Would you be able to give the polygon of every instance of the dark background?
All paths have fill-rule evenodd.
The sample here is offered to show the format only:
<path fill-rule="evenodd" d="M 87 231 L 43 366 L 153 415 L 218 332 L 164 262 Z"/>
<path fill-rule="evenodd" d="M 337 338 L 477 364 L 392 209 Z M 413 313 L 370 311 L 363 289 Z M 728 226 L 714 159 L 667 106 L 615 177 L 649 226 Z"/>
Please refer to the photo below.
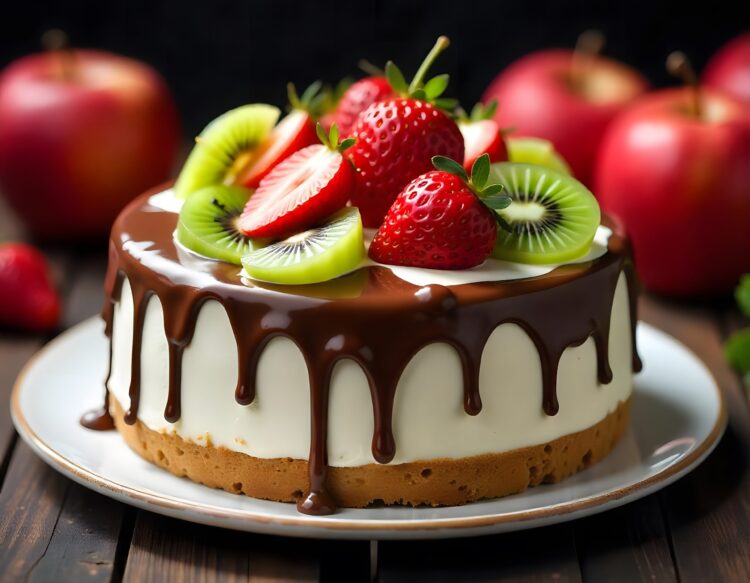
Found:
<path fill-rule="evenodd" d="M 346 75 L 360 75 L 356 62 L 362 57 L 382 66 L 390 57 L 400 64 L 409 78 L 438 35 L 448 34 L 454 42 L 435 67 L 435 72 L 449 71 L 453 77 L 450 92 L 470 108 L 497 71 L 526 52 L 545 47 L 572 46 L 581 30 L 597 27 L 607 35 L 605 53 L 638 67 L 658 86 L 673 83 L 663 70 L 664 59 L 671 50 L 684 49 L 699 69 L 722 43 L 744 30 L 750 30 L 750 0 L 692 2 L 520 0 L 487 2 L 426 0 L 386 0 L 305 2 L 264 0 L 254 1 L 100 0 L 96 2 L 3 0 L 0 15 L 0 67 L 24 54 L 38 50 L 40 34 L 51 27 L 65 28 L 75 46 L 104 48 L 148 61 L 164 75 L 174 92 L 183 116 L 186 136 L 194 135 L 212 118 L 230 107 L 252 101 L 285 102 L 285 83 L 290 80 L 302 87 L 318 78 L 331 83 Z"/>

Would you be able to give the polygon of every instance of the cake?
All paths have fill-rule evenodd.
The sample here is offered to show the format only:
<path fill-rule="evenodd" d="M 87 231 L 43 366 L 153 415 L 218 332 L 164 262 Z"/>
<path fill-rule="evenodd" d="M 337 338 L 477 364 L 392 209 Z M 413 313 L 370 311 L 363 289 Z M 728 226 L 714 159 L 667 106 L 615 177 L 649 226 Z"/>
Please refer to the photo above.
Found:
<path fill-rule="evenodd" d="M 273 132 L 275 119 L 233 152 L 260 151 L 253 160 L 277 158 L 258 183 L 245 190 L 224 184 L 231 173 L 204 172 L 205 152 L 195 154 L 222 124 L 207 127 L 176 184 L 139 197 L 123 211 L 112 228 L 103 316 L 110 347 L 105 408 L 82 418 L 85 426 L 102 430 L 114 426 L 135 452 L 162 468 L 208 486 L 263 499 L 296 503 L 303 513 L 327 514 L 339 507 L 362 507 L 375 503 L 413 505 L 453 505 L 512 494 L 538 484 L 556 482 L 604 458 L 627 428 L 634 372 L 641 366 L 635 346 L 636 284 L 628 241 L 617 221 L 591 213 L 584 248 L 555 249 L 520 249 L 517 209 L 548 197 L 546 229 L 562 228 L 572 211 L 559 192 L 595 207 L 593 196 L 572 178 L 556 170 L 510 161 L 491 166 L 502 187 L 488 184 L 489 153 L 465 172 L 441 158 L 446 152 L 429 151 L 437 170 L 429 172 L 415 159 L 392 162 L 387 180 L 413 165 L 412 175 L 390 197 L 391 206 L 367 201 L 380 186 L 356 161 L 363 151 L 343 152 L 336 132 L 320 135 L 323 143 L 285 152 L 300 132 Z M 428 214 L 430 242 L 451 251 L 422 253 L 420 245 L 399 238 L 411 202 L 438 191 L 463 203 Z M 191 234 L 194 207 L 228 214 L 234 195 L 244 196 L 239 214 L 208 221 L 209 228 L 244 229 L 218 254 L 216 237 L 196 241 Z M 368 148 L 366 125 L 373 108 L 423 107 L 427 121 L 436 109 L 397 96 L 395 103 L 377 102 L 364 111 L 351 135 Z M 314 194 L 299 195 L 300 184 L 332 160 L 333 169 L 316 178 Z M 270 270 L 267 261 L 292 246 L 303 251 Z M 548 185 L 526 201 L 519 194 L 531 180 Z M 433 227 L 447 213 L 460 217 L 435 234 Z M 291 191 L 297 197 L 279 213 L 272 206 Z M 302 163 L 307 164 L 301 180 L 283 182 Z M 314 266 L 288 281 L 295 262 Z M 357 224 L 345 233 L 319 224 Z M 359 254 L 342 253 L 343 240 Z"/>

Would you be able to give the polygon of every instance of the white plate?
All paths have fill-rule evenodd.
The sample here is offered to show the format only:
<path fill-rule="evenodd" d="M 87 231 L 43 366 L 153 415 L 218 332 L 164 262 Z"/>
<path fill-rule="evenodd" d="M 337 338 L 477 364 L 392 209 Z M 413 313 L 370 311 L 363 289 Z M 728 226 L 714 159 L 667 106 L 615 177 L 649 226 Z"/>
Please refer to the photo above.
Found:
<path fill-rule="evenodd" d="M 565 521 L 613 508 L 662 488 L 693 469 L 710 453 L 727 425 L 722 395 L 707 368 L 679 342 L 650 326 L 639 324 L 638 341 L 647 366 L 636 378 L 636 388 L 632 404 L 632 425 L 616 448 L 604 461 L 558 484 L 540 486 L 514 496 L 449 508 L 399 508 L 343 509 L 329 517 L 300 515 L 292 504 L 263 501 L 211 489 L 174 476 L 141 459 L 128 448 L 116 432 L 93 432 L 78 425 L 81 413 L 100 404 L 106 364 L 107 344 L 98 318 L 77 325 L 54 340 L 29 363 L 17 381 L 12 398 L 12 417 L 21 436 L 48 464 L 79 483 L 121 501 L 158 513 L 191 521 L 242 530 L 281 535 L 336 538 L 430 538 L 478 535 L 523 529 Z"/>

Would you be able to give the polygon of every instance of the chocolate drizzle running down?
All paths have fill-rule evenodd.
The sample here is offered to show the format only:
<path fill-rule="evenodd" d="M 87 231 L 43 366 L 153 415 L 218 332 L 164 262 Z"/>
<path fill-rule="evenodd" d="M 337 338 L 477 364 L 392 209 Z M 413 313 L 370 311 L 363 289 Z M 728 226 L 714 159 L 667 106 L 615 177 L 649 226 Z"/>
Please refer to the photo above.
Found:
<path fill-rule="evenodd" d="M 524 329 L 538 350 L 542 373 L 544 413 L 555 416 L 559 409 L 556 384 L 559 360 L 567 347 L 580 345 L 592 336 L 596 346 L 598 382 L 605 385 L 612 380 L 608 345 L 612 302 L 620 273 L 625 272 L 629 290 L 633 345 L 633 369 L 641 370 L 635 344 L 637 288 L 628 245 L 617 225 L 607 222 L 614 232 L 609 241 L 609 252 L 591 262 L 562 266 L 542 276 L 520 280 L 466 284 L 448 287 L 438 285 L 416 286 L 398 278 L 387 268 L 370 266 L 333 281 L 310 286 L 285 287 L 241 281 L 239 267 L 224 263 L 201 259 L 176 248 L 172 238 L 178 216 L 150 205 L 145 195 L 122 213 L 113 227 L 103 316 L 111 339 L 114 304 L 119 301 L 124 277 L 130 281 L 134 310 L 130 397 L 125 423 L 132 424 L 137 421 L 140 392 L 141 344 L 147 302 L 158 299 L 163 307 L 165 332 L 169 349 L 169 386 L 164 418 L 173 424 L 180 418 L 182 354 L 192 338 L 201 304 L 213 299 L 221 303 L 229 317 L 239 354 L 235 399 L 241 407 L 254 401 L 257 365 L 264 346 L 275 337 L 287 337 L 299 347 L 308 368 L 311 412 L 311 442 L 309 458 L 309 493 L 298 502 L 300 512 L 323 515 L 335 510 L 335 504 L 326 491 L 329 382 L 337 361 L 348 358 L 358 363 L 369 381 L 374 419 L 372 453 L 377 463 L 389 463 L 397 453 L 392 427 L 393 402 L 399 379 L 411 358 L 427 345 L 441 341 L 454 347 L 462 363 L 465 412 L 475 416 L 483 408 L 478 384 L 482 351 L 493 330 L 503 323 L 515 323 Z"/>

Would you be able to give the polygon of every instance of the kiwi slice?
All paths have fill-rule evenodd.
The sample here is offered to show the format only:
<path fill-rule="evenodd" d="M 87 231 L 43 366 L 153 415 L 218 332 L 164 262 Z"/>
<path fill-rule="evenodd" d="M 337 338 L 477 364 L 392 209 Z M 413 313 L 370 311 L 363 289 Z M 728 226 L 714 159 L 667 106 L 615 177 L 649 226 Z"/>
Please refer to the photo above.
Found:
<path fill-rule="evenodd" d="M 318 283 L 330 280 L 352 271 L 357 268 L 365 257 L 362 222 L 358 209 L 350 207 L 338 212 L 322 225 L 308 230 L 249 253 L 242 258 L 242 263 L 247 273 L 251 278 L 272 283 L 297 285 Z"/>
<path fill-rule="evenodd" d="M 182 169 L 174 186 L 174 192 L 178 198 L 185 198 L 194 191 L 209 185 L 223 183 L 242 173 L 247 165 L 252 161 L 254 152 L 261 143 L 269 134 L 279 117 L 281 111 L 274 106 L 263 104 L 250 104 L 230 110 L 209 123 L 196 139 L 196 143 Z"/>
<path fill-rule="evenodd" d="M 545 167 L 566 174 L 573 175 L 567 163 L 564 159 L 556 150 L 551 142 L 545 139 L 530 137 L 509 137 L 505 139 L 508 152 L 508 158 L 511 162 L 520 163 L 533 164 Z"/>
<path fill-rule="evenodd" d="M 184 203 L 180 212 L 177 228 L 177 239 L 181 244 L 200 255 L 240 265 L 242 256 L 262 245 L 259 241 L 246 238 L 237 228 L 237 223 L 252 191 L 241 187 L 221 185 L 213 185 L 201 189 L 191 194 Z"/>
<path fill-rule="evenodd" d="M 584 255 L 589 249 L 600 222 L 600 210 L 597 201 L 591 192 L 580 182 L 568 175 L 536 165 L 511 163 L 497 163 L 491 167 L 490 180 L 504 185 L 504 191 L 513 200 L 508 207 L 497 211 L 501 225 L 492 257 L 510 261 L 535 264 L 546 264 L 559 263 Z"/>

